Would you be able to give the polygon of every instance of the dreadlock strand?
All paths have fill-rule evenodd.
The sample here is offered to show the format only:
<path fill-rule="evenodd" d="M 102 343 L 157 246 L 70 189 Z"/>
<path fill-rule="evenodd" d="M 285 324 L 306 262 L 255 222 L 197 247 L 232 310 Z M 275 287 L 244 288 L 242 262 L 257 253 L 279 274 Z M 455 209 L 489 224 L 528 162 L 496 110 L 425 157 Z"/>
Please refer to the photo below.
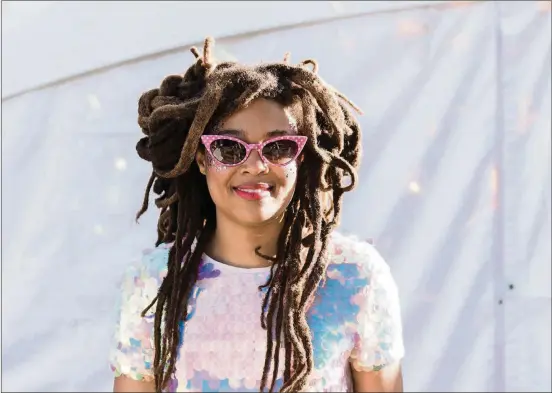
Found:
<path fill-rule="evenodd" d="M 178 201 L 178 197 L 179 198 L 177 193 L 175 193 L 169 197 L 163 197 L 156 199 L 155 203 L 158 208 L 166 208 L 168 207 L 177 201 Z"/>
<path fill-rule="evenodd" d="M 308 64 L 312 65 L 313 68 L 311 72 L 313 72 L 315 75 L 318 71 L 318 64 L 316 60 L 312 59 L 307 59 L 298 64 L 303 67 Z"/>
<path fill-rule="evenodd" d="M 347 161 L 341 157 L 331 153 L 313 144 L 311 147 L 318 156 L 327 164 L 334 165 L 347 172 L 351 178 L 351 184 L 345 187 L 344 186 L 344 191 L 350 191 L 356 186 L 357 178 L 357 173 L 354 167 Z M 314 104 L 308 100 L 314 100 L 309 96 L 305 96 L 305 103 L 303 106 L 303 110 L 305 114 L 310 121 L 315 117 L 314 110 Z M 313 128 L 307 128 L 307 132 L 309 132 L 312 139 L 316 138 L 315 132 Z"/>
<path fill-rule="evenodd" d="M 221 96 L 221 91 L 217 88 L 207 91 L 198 108 L 184 145 L 177 163 L 172 170 L 166 171 L 157 171 L 157 175 L 169 178 L 173 178 L 187 171 L 191 163 L 195 157 L 195 152 L 199 144 L 199 141 L 205 127 L 216 109 Z"/>
<path fill-rule="evenodd" d="M 297 228 L 296 222 L 297 218 L 294 207 L 297 205 L 298 201 L 292 201 L 288 207 L 285 215 L 283 228 L 279 236 L 277 247 L 277 262 L 272 264 L 272 269 L 276 268 L 266 285 L 269 285 L 263 304 L 263 313 L 264 315 L 265 305 L 269 305 L 266 312 L 268 325 L 264 324 L 263 328 L 267 328 L 267 362 L 263 371 L 263 376 L 264 384 L 261 384 L 261 392 L 264 388 L 270 371 L 269 363 L 274 364 L 273 373 L 270 391 L 272 391 L 275 384 L 279 367 L 280 341 L 282 334 L 282 329 L 286 337 L 287 330 L 283 328 L 283 319 L 285 314 L 284 303 L 284 297 L 286 296 L 287 278 L 287 272 L 286 265 L 287 261 L 284 257 L 289 254 L 289 237 L 293 230 Z M 289 363 L 286 360 L 284 373 L 289 376 L 290 372 L 288 367 Z M 274 339 L 277 343 L 276 353 L 272 351 Z M 273 325 L 274 315 L 276 313 L 276 326 Z M 285 340 L 284 347 L 289 347 L 288 340 Z M 274 338 L 274 330 L 278 334 Z"/>
<path fill-rule="evenodd" d="M 293 387 L 294 391 L 301 391 L 306 385 L 307 379 L 313 370 L 314 369 L 313 352 L 313 346 L 312 344 L 310 327 L 308 325 L 305 313 L 300 310 L 299 304 L 296 304 L 297 310 L 295 311 L 298 325 L 299 337 L 303 345 L 306 356 L 301 370 L 298 372 L 300 373 L 297 379 L 296 386 Z"/>
<path fill-rule="evenodd" d="M 272 292 L 273 288 L 273 283 L 275 280 L 274 273 L 275 275 L 275 263 L 271 267 L 269 278 L 266 284 L 259 286 L 259 290 L 267 289 L 263 299 L 261 310 L 261 314 L 260 319 L 262 329 L 267 329 L 267 311 L 269 303 L 270 296 Z"/>
<path fill-rule="evenodd" d="M 154 345 L 157 349 L 154 353 L 154 359 L 153 368 L 155 376 L 155 386 L 157 392 L 161 392 L 163 384 L 162 378 L 158 377 L 164 375 L 165 367 L 165 362 L 162 360 L 166 358 L 167 344 L 167 338 L 161 334 L 163 320 L 161 316 L 163 315 L 167 296 L 167 292 L 170 292 L 170 288 L 171 282 L 167 280 L 163 280 L 158 292 L 154 322 Z M 172 248 L 169 253 L 168 262 L 168 271 L 167 276 L 170 275 L 174 265 L 170 262 L 173 260 L 175 251 Z"/>
<path fill-rule="evenodd" d="M 292 373 L 289 380 L 285 381 L 280 391 L 283 392 L 295 392 L 294 387 L 303 375 L 303 366 L 306 362 L 307 354 L 306 356 L 305 349 L 301 345 L 301 341 L 298 335 L 295 314 L 291 308 L 295 305 L 288 296 L 289 300 L 285 306 L 286 314 L 286 324 L 287 331 L 290 341 L 293 356 L 291 360 Z"/>
<path fill-rule="evenodd" d="M 212 64 L 213 59 L 212 58 L 212 49 L 214 45 L 214 38 L 210 37 L 208 37 L 204 40 L 203 55 L 203 63 L 204 67 L 208 68 L 213 65 Z"/>
<path fill-rule="evenodd" d="M 291 366 L 292 362 L 293 354 L 292 346 L 290 342 L 285 335 L 286 339 L 284 345 L 285 360 L 284 373 L 284 381 L 290 380 L 292 371 Z"/>
<path fill-rule="evenodd" d="M 167 367 L 158 370 L 158 378 L 160 382 L 160 387 L 165 387 L 174 373 L 176 352 L 179 348 L 180 338 L 179 324 L 186 320 L 187 314 L 187 308 L 181 299 L 188 299 L 193 288 L 194 278 L 202 255 L 197 253 L 202 249 L 205 242 L 200 239 L 194 253 L 190 253 L 192 243 L 198 230 L 203 226 L 198 215 L 186 216 L 186 205 L 194 203 L 193 196 L 185 191 L 186 184 L 180 177 L 177 181 L 177 190 L 183 195 L 178 204 L 178 219 L 180 223 L 177 228 L 176 240 L 171 249 L 170 268 L 164 283 L 172 281 L 170 294 L 165 300 L 165 311 L 165 340 L 162 348 L 160 362 Z M 194 221 L 197 229 L 190 234 L 185 235 L 186 228 L 192 226 Z M 186 276 L 192 276 L 192 280 L 185 280 Z M 192 274 L 187 274 L 189 270 Z"/>
<path fill-rule="evenodd" d="M 316 253 L 318 246 L 316 239 L 320 238 L 321 214 L 316 214 L 320 209 L 320 203 L 319 194 L 311 189 L 308 194 L 314 195 L 314 200 L 311 200 L 309 204 L 311 213 L 309 219 L 313 227 L 313 234 L 315 241 L 314 245 L 309 248 L 306 259 L 307 263 L 302 268 L 292 288 L 292 298 L 295 306 L 291 308 L 291 314 L 289 319 L 292 320 L 299 339 L 302 345 L 302 349 L 299 354 L 297 367 L 295 371 L 295 378 L 291 379 L 281 391 L 295 391 L 300 390 L 305 386 L 307 377 L 313 369 L 312 350 L 312 344 L 310 341 L 310 329 L 306 321 L 306 317 L 301 304 L 303 296 L 308 297 L 312 294 L 305 294 L 304 287 L 305 276 L 312 268 L 307 267 L 312 264 L 308 262 L 317 260 Z"/>
<path fill-rule="evenodd" d="M 314 294 L 314 290 L 315 291 L 326 272 L 327 264 L 327 248 L 328 240 L 327 242 L 328 235 L 330 231 L 328 226 L 326 226 L 321 237 L 323 239 L 320 252 L 321 257 L 323 263 L 316 264 L 306 281 L 304 285 L 305 285 L 303 295 L 300 306 L 303 311 Z"/>
<path fill-rule="evenodd" d="M 280 367 L 280 358 L 281 340 L 283 328 L 284 306 L 283 301 L 277 302 L 277 307 L 275 311 L 276 317 L 276 323 L 275 327 L 276 339 L 273 362 L 273 372 L 271 385 L 269 391 L 271 393 L 275 390 L 274 389 Z"/>
<path fill-rule="evenodd" d="M 286 212 L 284 227 L 279 237 L 278 251 L 278 255 L 283 258 L 279 264 L 274 286 L 277 291 L 278 298 L 274 297 L 275 301 L 270 303 L 268 313 L 271 319 L 276 311 L 282 318 L 288 313 L 286 303 L 288 280 L 288 269 L 286 268 L 288 260 L 285 256 L 290 254 L 289 247 L 291 243 L 289 239 L 293 232 L 297 232 L 298 225 L 296 225 L 297 216 L 294 208 L 298 201 L 292 201 Z M 287 347 L 289 351 L 292 346 L 289 328 L 286 328 L 288 322 L 284 320 L 284 349 Z M 290 361 L 291 352 L 286 352 L 284 375 L 289 377 L 291 373 Z M 281 338 L 281 332 L 275 337 L 278 342 Z M 268 331 L 272 330 L 270 322 Z M 269 342 L 274 338 L 270 335 Z M 273 375 L 273 385 L 275 382 L 275 378 Z M 263 372 L 269 372 L 266 368 Z M 277 329 L 278 333 L 282 330 Z"/>
<path fill-rule="evenodd" d="M 268 312 L 266 317 L 267 323 L 266 335 L 267 339 L 267 347 L 264 365 L 261 380 L 260 387 L 260 391 L 263 392 L 267 384 L 269 374 L 273 364 L 273 360 L 275 355 L 274 352 L 273 326 L 274 320 L 274 312 Z M 274 295 L 279 296 L 278 291 L 274 291 L 274 288 L 272 288 L 269 300 L 268 299 L 269 309 L 273 308 L 272 304 L 277 302 L 273 299 Z"/>
<path fill-rule="evenodd" d="M 197 48 L 197 47 L 194 46 L 190 48 L 191 53 L 193 54 L 196 59 L 199 59 L 201 57 Z"/>
<path fill-rule="evenodd" d="M 288 64 L 289 65 L 291 54 L 290 52 L 286 52 L 284 55 L 283 62 L 284 64 Z"/>
<path fill-rule="evenodd" d="M 334 90 L 334 94 L 342 100 L 344 101 L 360 115 L 362 115 L 364 114 L 362 110 L 358 105 L 357 105 L 350 99 L 345 95 L 342 93 L 336 90 Z"/>
<path fill-rule="evenodd" d="M 296 290 L 291 283 L 286 280 L 286 295 L 285 299 L 284 310 L 286 317 L 286 326 L 287 340 L 289 340 L 293 356 L 292 356 L 290 365 L 293 369 L 293 374 L 291 374 L 289 380 L 285 380 L 280 392 L 289 392 L 296 383 L 300 375 L 302 367 L 306 360 L 307 355 L 304 348 L 301 346 L 301 342 L 298 335 L 295 315 L 293 311 L 293 307 L 296 302 Z M 295 242 L 290 241 L 290 243 L 295 250 L 291 249 L 289 255 L 297 255 L 297 248 L 301 248 L 301 242 L 296 240 L 303 237 L 303 226 L 296 225 L 291 236 L 291 240 L 295 239 Z M 290 267 L 289 274 L 292 278 L 297 276 L 298 268 L 295 261 L 288 257 L 287 262 Z"/>
<path fill-rule="evenodd" d="M 139 218 L 147 211 L 149 204 L 149 198 L 152 187 L 156 176 L 155 177 L 155 172 L 152 172 L 152 173 L 148 181 L 144 195 L 142 206 L 136 215 L 136 222 L 138 222 Z"/>
<path fill-rule="evenodd" d="M 175 371 L 177 352 L 179 348 L 181 340 L 179 325 L 181 323 L 185 323 L 188 313 L 186 305 L 192 293 L 197 276 L 202 254 L 209 239 L 209 231 L 202 231 L 199 236 L 197 245 L 195 249 L 192 253 L 188 253 L 184 265 L 186 268 L 181 270 L 180 274 L 176 271 L 172 272 L 177 276 L 176 280 L 179 284 L 181 296 L 175 296 L 177 303 L 169 304 L 166 320 L 168 331 L 166 331 L 168 337 L 167 348 L 165 352 L 164 360 L 166 368 L 161 378 L 163 382 L 163 388 L 169 382 Z"/>
<path fill-rule="evenodd" d="M 326 150 L 322 148 L 317 145 L 318 133 L 318 129 L 316 121 L 316 116 L 314 104 L 315 100 L 308 92 L 304 92 L 307 94 L 302 94 L 303 96 L 302 109 L 304 117 L 304 122 L 307 124 L 303 127 L 305 132 L 309 138 L 309 145 L 310 149 L 314 152 L 319 160 L 323 162 L 323 164 L 327 165 L 331 164 L 331 158 L 330 154 Z"/>
<path fill-rule="evenodd" d="M 339 141 L 339 150 L 342 150 L 344 141 L 343 140 L 343 132 L 342 128 L 345 122 L 343 113 L 335 96 L 324 84 L 320 78 L 315 77 L 315 75 L 303 68 L 299 67 L 296 71 L 292 81 L 298 84 L 311 93 L 326 115 L 331 124 L 335 134 Z"/>
<path fill-rule="evenodd" d="M 159 95 L 159 89 L 155 88 L 143 93 L 139 100 L 138 107 L 138 123 L 141 129 L 144 134 L 149 136 L 150 132 L 149 117 L 153 111 L 151 104 L 154 98 Z"/>

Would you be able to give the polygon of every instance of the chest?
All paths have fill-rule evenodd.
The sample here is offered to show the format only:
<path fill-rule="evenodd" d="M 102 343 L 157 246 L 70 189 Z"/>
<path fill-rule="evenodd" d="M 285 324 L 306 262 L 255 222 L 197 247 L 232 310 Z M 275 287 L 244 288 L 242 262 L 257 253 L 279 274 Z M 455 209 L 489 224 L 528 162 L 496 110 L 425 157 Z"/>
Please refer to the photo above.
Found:
<path fill-rule="evenodd" d="M 178 390 L 203 391 L 258 391 L 266 354 L 267 332 L 261 327 L 260 318 L 264 293 L 257 288 L 267 280 L 263 275 L 252 275 L 248 277 L 238 277 L 228 280 L 206 280 L 198 283 L 189 302 L 188 320 L 182 327 L 182 343 L 177 364 Z M 350 385 L 348 359 L 353 345 L 354 323 L 355 319 L 346 294 L 332 294 L 332 288 L 320 288 L 308 313 L 307 319 L 311 332 L 315 370 L 311 376 L 309 390 L 316 391 L 338 390 L 342 391 Z M 283 373 L 284 352 L 282 348 L 280 371 L 279 376 Z"/>

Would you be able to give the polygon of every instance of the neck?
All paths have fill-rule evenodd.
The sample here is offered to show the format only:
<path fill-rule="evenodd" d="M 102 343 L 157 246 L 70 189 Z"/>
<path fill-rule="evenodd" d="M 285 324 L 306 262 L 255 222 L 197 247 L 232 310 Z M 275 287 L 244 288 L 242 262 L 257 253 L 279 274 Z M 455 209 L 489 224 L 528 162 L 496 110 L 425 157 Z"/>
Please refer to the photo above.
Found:
<path fill-rule="evenodd" d="M 207 248 L 206 253 L 212 258 L 220 262 L 237 267 L 252 268 L 271 266 L 271 262 L 255 253 L 255 249 L 260 247 L 259 252 L 264 255 L 272 257 L 276 256 L 278 238 L 283 224 L 283 220 L 275 220 L 259 226 L 244 226 L 228 219 L 217 214 L 217 227 L 213 238 Z"/>

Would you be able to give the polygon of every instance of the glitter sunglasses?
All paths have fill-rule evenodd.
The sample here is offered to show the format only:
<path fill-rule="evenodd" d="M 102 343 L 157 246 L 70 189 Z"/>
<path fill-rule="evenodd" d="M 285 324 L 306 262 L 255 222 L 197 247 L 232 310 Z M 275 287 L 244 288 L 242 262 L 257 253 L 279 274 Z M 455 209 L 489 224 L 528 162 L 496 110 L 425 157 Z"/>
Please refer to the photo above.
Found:
<path fill-rule="evenodd" d="M 292 162 L 299 156 L 307 141 L 307 136 L 288 135 L 271 138 L 261 143 L 253 144 L 249 144 L 239 139 L 225 135 L 202 135 L 201 140 L 211 157 L 219 163 L 226 166 L 236 166 L 241 164 L 247 160 L 252 150 L 256 150 L 265 164 L 271 164 L 280 166 L 284 166 Z"/>

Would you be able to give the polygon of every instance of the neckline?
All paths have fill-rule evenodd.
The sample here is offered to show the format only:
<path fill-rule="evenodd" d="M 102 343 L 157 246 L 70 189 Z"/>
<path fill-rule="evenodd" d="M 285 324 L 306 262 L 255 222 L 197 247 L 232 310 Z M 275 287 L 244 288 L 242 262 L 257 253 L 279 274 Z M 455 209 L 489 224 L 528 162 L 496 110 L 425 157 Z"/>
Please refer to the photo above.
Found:
<path fill-rule="evenodd" d="M 271 266 L 251 268 L 233 266 L 216 260 L 212 258 L 205 253 L 203 253 L 203 263 L 210 263 L 214 265 L 218 269 L 226 272 L 240 274 L 263 273 L 270 273 Z"/>

